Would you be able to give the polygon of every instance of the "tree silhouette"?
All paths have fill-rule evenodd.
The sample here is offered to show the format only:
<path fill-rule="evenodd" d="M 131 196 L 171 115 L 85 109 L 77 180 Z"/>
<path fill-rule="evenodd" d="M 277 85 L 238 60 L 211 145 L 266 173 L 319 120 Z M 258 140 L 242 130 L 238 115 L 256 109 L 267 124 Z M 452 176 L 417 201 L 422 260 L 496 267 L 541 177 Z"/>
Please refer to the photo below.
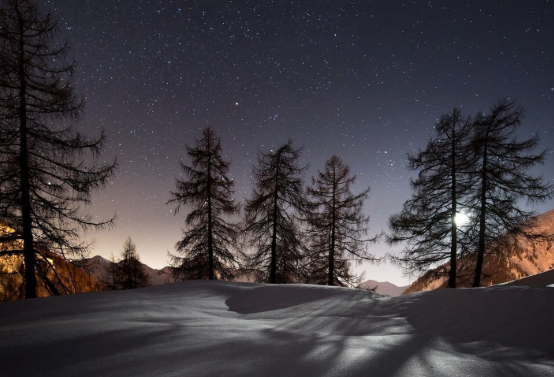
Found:
<path fill-rule="evenodd" d="M 13 249 L 12 253 L 22 253 L 24 257 L 25 273 L 25 298 L 36 297 L 37 276 L 47 276 L 45 271 L 39 271 L 41 265 L 37 258 L 37 245 L 66 257 L 81 258 L 86 255 L 87 245 L 80 240 L 80 235 L 83 230 L 94 228 L 98 229 L 111 224 L 113 219 L 96 223 L 91 217 L 80 213 L 81 204 L 89 205 L 91 192 L 105 185 L 115 168 L 115 163 L 102 164 L 97 161 L 105 140 L 104 133 L 96 140 L 89 139 L 73 129 L 71 123 L 80 116 L 83 109 L 83 102 L 75 96 L 71 81 L 74 65 L 63 63 L 67 52 L 67 43 L 56 47 L 54 40 L 57 24 L 48 14 L 42 15 L 30 0 L 4 0 L 0 9 L 0 154 L 0 216 L 13 225 L 13 232 L 7 236 L 23 240 L 22 250 Z M 92 157 L 92 162 L 86 162 L 85 157 Z"/>
<path fill-rule="evenodd" d="M 121 254 L 121 261 L 117 264 L 116 271 L 116 281 L 114 285 L 119 287 L 122 289 L 132 289 L 150 286 L 151 284 L 149 277 L 145 271 L 143 265 L 140 261 L 140 258 L 136 250 L 136 246 L 132 241 L 130 237 L 128 237 L 125 242 Z"/>
<path fill-rule="evenodd" d="M 226 217 L 238 214 L 240 210 L 239 205 L 232 199 L 234 182 L 227 176 L 230 162 L 224 160 L 221 154 L 221 142 L 212 129 L 206 128 L 201 139 L 196 141 L 196 147 L 187 147 L 187 153 L 191 160 L 191 167 L 181 163 L 181 167 L 188 180 L 176 180 L 177 191 L 171 193 L 172 198 L 167 203 L 177 203 L 175 214 L 179 211 L 181 205 L 189 205 L 193 208 L 186 218 L 186 225 L 190 228 L 184 232 L 184 238 L 175 245 L 179 255 L 171 255 L 175 277 L 179 279 L 213 279 L 232 280 L 240 266 L 239 260 L 231 250 L 233 246 L 237 244 L 238 234 L 238 227 L 228 221 Z"/>
<path fill-rule="evenodd" d="M 301 154 L 301 148 L 295 149 L 291 140 L 276 150 L 266 154 L 259 151 L 257 165 L 253 168 L 254 186 L 252 198 L 246 201 L 244 227 L 248 241 L 248 245 L 254 250 L 249 259 L 249 268 L 258 272 L 257 280 L 261 282 L 268 282 L 272 284 L 298 282 L 303 278 L 304 273 L 301 268 L 301 263 L 304 256 L 304 246 L 300 232 L 299 221 L 294 214 L 303 211 L 304 198 L 303 193 L 303 174 L 305 167 L 298 167 L 298 160 Z"/>
<path fill-rule="evenodd" d="M 119 270 L 117 262 L 115 260 L 113 253 L 111 253 L 110 258 L 105 266 L 104 277 L 101 282 L 102 285 L 109 290 L 114 290 L 121 289 L 121 286 Z"/>
<path fill-rule="evenodd" d="M 554 191 L 553 185 L 543 183 L 542 176 L 533 176 L 527 172 L 537 165 L 544 163 L 545 153 L 532 154 L 539 141 L 538 135 L 523 141 L 518 141 L 516 133 L 522 122 L 524 110 L 513 102 L 503 100 L 491 107 L 489 114 L 479 114 L 475 120 L 473 130 L 473 139 L 471 151 L 474 161 L 474 182 L 473 193 L 469 199 L 479 220 L 478 227 L 477 259 L 473 284 L 474 288 L 480 286 L 483 262 L 486 253 L 499 251 L 510 240 L 514 241 L 518 235 L 528 238 L 542 238 L 549 236 L 533 230 L 535 213 L 521 208 L 522 198 L 531 204 L 552 198 Z"/>
<path fill-rule="evenodd" d="M 479 114 L 472 120 L 463 118 L 457 110 L 443 117 L 436 127 L 437 137 L 429 142 L 427 149 L 409 157 L 410 169 L 419 171 L 418 179 L 412 182 L 413 197 L 405 203 L 401 213 L 391 217 L 389 222 L 392 232 L 388 237 L 389 243 L 408 242 L 401 256 L 392 257 L 410 272 L 422 272 L 431 267 L 448 260 L 449 262 L 436 270 L 438 274 L 449 274 L 449 287 L 455 287 L 458 260 L 470 261 L 476 256 L 473 286 L 480 286 L 484 256 L 488 253 L 498 253 L 512 244 L 517 244 L 518 235 L 530 239 L 543 240 L 551 236 L 535 229 L 534 212 L 520 208 L 523 199 L 532 204 L 550 199 L 554 194 L 553 185 L 542 183 L 542 177 L 529 174 L 528 170 L 544 162 L 545 153 L 532 154 L 539 141 L 538 135 L 521 142 L 517 140 L 516 133 L 522 121 L 523 109 L 510 102 L 503 100 L 491 107 L 490 114 Z M 469 223 L 462 228 L 456 226 L 456 215 L 461 211 L 467 212 Z M 461 229 L 463 237 L 461 241 L 459 235 Z"/>
<path fill-rule="evenodd" d="M 312 187 L 308 187 L 307 192 L 310 199 L 308 209 L 307 221 L 309 225 L 310 250 L 309 255 L 309 282 L 317 284 L 352 286 L 359 284 L 360 278 L 351 273 L 350 260 L 360 262 L 364 260 L 377 261 L 377 259 L 367 251 L 367 240 L 362 239 L 368 230 L 369 217 L 362 213 L 363 202 L 369 192 L 369 188 L 357 195 L 351 194 L 351 185 L 355 182 L 356 176 L 350 176 L 350 169 L 337 156 L 333 156 L 325 163 L 325 172 L 319 172 L 317 178 L 312 178 Z"/>
<path fill-rule="evenodd" d="M 392 232 L 386 239 L 391 244 L 404 243 L 405 247 L 401 254 L 392 257 L 393 261 L 401 265 L 407 273 L 421 273 L 445 261 L 450 261 L 435 272 L 448 275 L 448 287 L 456 288 L 457 259 L 464 248 L 459 247 L 460 240 L 458 236 L 459 228 L 455 219 L 471 186 L 468 173 L 470 164 L 466 157 L 471 134 L 471 120 L 463 117 L 457 108 L 450 113 L 442 116 L 435 128 L 436 134 L 435 138 L 429 141 L 426 149 L 408 157 L 410 170 L 418 171 L 418 179 L 410 181 L 413 192 L 412 198 L 404 203 L 402 211 L 398 214 L 390 217 L 389 226 Z"/>

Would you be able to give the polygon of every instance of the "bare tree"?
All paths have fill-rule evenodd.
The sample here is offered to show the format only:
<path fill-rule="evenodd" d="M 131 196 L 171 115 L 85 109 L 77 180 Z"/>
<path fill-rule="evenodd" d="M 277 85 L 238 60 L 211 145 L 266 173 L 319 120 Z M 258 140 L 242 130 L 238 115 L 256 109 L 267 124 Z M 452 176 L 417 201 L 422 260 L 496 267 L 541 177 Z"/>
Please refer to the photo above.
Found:
<path fill-rule="evenodd" d="M 348 286 L 355 286 L 360 283 L 360 277 L 351 272 L 351 261 L 360 262 L 364 261 L 378 262 L 377 258 L 367 252 L 367 241 L 376 241 L 376 237 L 370 240 L 362 238 L 368 233 L 369 217 L 362 213 L 363 203 L 369 192 L 369 188 L 357 195 L 351 194 L 351 185 L 355 182 L 356 176 L 350 176 L 350 169 L 339 157 L 333 156 L 325 163 L 325 172 L 319 172 L 317 178 L 312 178 L 312 186 L 307 188 L 307 193 L 310 199 L 308 207 L 307 220 L 309 226 L 308 237 L 310 241 L 309 250 L 309 283 Z"/>
<path fill-rule="evenodd" d="M 522 121 L 523 109 L 505 100 L 493 106 L 488 114 L 478 114 L 474 119 L 464 119 L 458 111 L 443 117 L 437 126 L 437 137 L 429 142 L 427 149 L 414 156 L 409 156 L 410 168 L 419 171 L 418 179 L 412 182 L 414 193 L 411 199 L 405 203 L 402 212 L 390 218 L 392 234 L 388 236 L 389 243 L 408 242 L 401 256 L 392 257 L 410 272 L 422 272 L 443 263 L 435 272 L 449 275 L 449 287 L 455 287 L 459 260 L 467 264 L 466 271 L 476 258 L 473 286 L 480 286 L 484 256 L 489 253 L 498 253 L 517 241 L 518 235 L 530 239 L 544 240 L 550 236 L 534 229 L 534 212 L 521 208 L 522 201 L 532 204 L 551 199 L 554 193 L 553 185 L 543 183 L 542 178 L 528 173 L 529 169 L 544 162 L 545 152 L 533 154 L 539 140 L 538 135 L 522 142 L 517 140 L 516 133 Z M 466 212 L 469 222 L 461 228 L 456 224 L 456 217 L 461 212 Z"/>
<path fill-rule="evenodd" d="M 191 167 L 181 163 L 181 167 L 188 180 L 176 180 L 177 191 L 171 192 L 172 198 L 167 203 L 177 203 L 176 215 L 181 205 L 189 205 L 193 208 L 186 218 L 186 225 L 190 228 L 184 232 L 184 238 L 175 245 L 179 255 L 171 255 L 175 277 L 179 279 L 210 279 L 232 280 L 240 266 L 239 260 L 236 255 L 238 251 L 232 252 L 233 246 L 237 244 L 238 234 L 238 226 L 228 221 L 227 217 L 237 215 L 241 209 L 232 197 L 234 182 L 227 176 L 230 162 L 223 159 L 221 152 L 221 142 L 212 129 L 206 128 L 201 139 L 196 141 L 196 147 L 187 147 L 187 153 L 191 160 Z"/>
<path fill-rule="evenodd" d="M 301 154 L 301 148 L 295 150 L 290 139 L 286 144 L 280 146 L 277 150 L 266 153 L 258 152 L 257 165 L 253 168 L 254 186 L 252 198 L 246 201 L 244 227 L 248 240 L 248 244 L 254 250 L 249 259 L 249 268 L 258 272 L 258 281 L 272 284 L 298 282 L 303 278 L 304 273 L 301 268 L 305 248 L 300 232 L 299 221 L 295 214 L 303 211 L 304 198 L 303 193 L 303 175 L 305 167 L 298 167 L 298 160 Z"/>
<path fill-rule="evenodd" d="M 420 274 L 449 260 L 436 273 L 448 275 L 448 287 L 456 288 L 457 260 L 465 247 L 460 247 L 460 240 L 458 234 L 460 230 L 456 217 L 463 211 L 463 199 L 468 195 L 471 184 L 469 176 L 470 163 L 466 156 L 471 134 L 471 119 L 463 118 L 459 109 L 454 109 L 451 114 L 443 115 L 435 127 L 437 135 L 428 144 L 426 149 L 408 157 L 410 170 L 418 171 L 418 179 L 410 181 L 413 192 L 412 198 L 404 203 L 402 211 L 390 218 L 389 225 L 392 232 L 386 239 L 391 244 L 404 243 L 406 246 L 400 255 L 392 256 L 393 261 L 401 265 L 408 274 L 415 273 Z"/>
<path fill-rule="evenodd" d="M 542 176 L 535 176 L 527 172 L 536 166 L 544 163 L 545 151 L 538 154 L 531 153 L 539 143 L 539 135 L 523 141 L 518 141 L 516 133 L 522 122 L 524 110 L 513 102 L 503 100 L 491 107 L 489 114 L 479 114 L 476 118 L 473 128 L 474 133 L 471 151 L 474 159 L 474 186 L 472 194 L 469 199 L 478 218 L 478 234 L 477 257 L 473 286 L 479 288 L 481 279 L 483 262 L 486 253 L 497 252 L 510 240 L 515 241 L 517 236 L 529 238 L 543 238 L 550 236 L 534 230 L 534 212 L 521 208 L 521 203 L 524 198 L 528 204 L 543 202 L 553 197 L 554 187 L 550 184 L 543 183 Z"/>
<path fill-rule="evenodd" d="M 118 265 L 112 252 L 110 258 L 105 266 L 104 277 L 100 283 L 109 290 L 114 290 L 121 289 L 121 284 L 119 274 Z"/>
<path fill-rule="evenodd" d="M 98 139 L 89 139 L 73 129 L 72 121 L 78 119 L 83 109 L 83 101 L 76 97 L 71 82 L 73 64 L 64 64 L 68 49 L 66 44 L 57 47 L 53 41 L 58 24 L 47 14 L 43 15 L 37 10 L 37 6 L 28 0 L 3 0 L 0 6 L 0 154 L 0 216 L 13 225 L 13 232 L 7 237 L 23 240 L 22 249 L 13 248 L 10 253 L 23 253 L 25 269 L 25 298 L 36 297 L 37 276 L 47 276 L 44 272 L 38 271 L 37 245 L 66 257 L 82 258 L 86 254 L 88 245 L 81 241 L 81 232 L 91 228 L 98 229 L 112 224 L 113 219 L 97 222 L 80 211 L 80 206 L 90 204 L 91 192 L 104 186 L 114 171 L 116 163 L 101 164 L 98 159 L 105 140 L 103 133 Z M 84 157 L 92 157 L 88 163 Z"/>

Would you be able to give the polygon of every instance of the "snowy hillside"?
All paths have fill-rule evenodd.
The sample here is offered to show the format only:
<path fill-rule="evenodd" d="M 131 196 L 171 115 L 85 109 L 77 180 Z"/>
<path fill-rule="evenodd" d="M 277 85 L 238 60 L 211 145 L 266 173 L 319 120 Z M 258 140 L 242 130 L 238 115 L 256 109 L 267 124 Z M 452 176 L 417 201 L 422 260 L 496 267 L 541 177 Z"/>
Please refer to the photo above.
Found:
<path fill-rule="evenodd" d="M 394 297 L 401 295 L 409 286 L 403 286 L 399 287 L 389 282 L 381 282 L 373 280 L 368 280 L 359 284 L 359 288 L 366 289 L 375 289 L 375 292 L 378 293 L 389 296 Z"/>
<path fill-rule="evenodd" d="M 516 280 L 504 283 L 501 285 L 510 286 L 528 286 L 539 287 L 550 286 L 554 285 L 554 270 L 548 270 L 550 271 L 543 272 L 538 274 L 532 275 Z"/>
<path fill-rule="evenodd" d="M 332 287 L 190 281 L 134 290 L 101 292 L 23 301 L 0 303 L 0 361 L 2 376 L 194 376 L 261 376 L 265 377 L 398 376 L 554 376 L 554 288 L 502 287 L 431 291 L 392 298 L 361 290 Z"/>
<path fill-rule="evenodd" d="M 497 255 L 486 255 L 484 259 L 482 285 L 487 286 L 520 279 L 554 269 L 554 242 L 550 241 L 533 243 L 522 237 L 519 237 L 517 247 L 513 245 L 508 249 Z M 437 277 L 430 271 L 414 282 L 405 292 L 410 293 L 430 290 L 447 286 L 447 276 Z M 536 217 L 537 223 L 536 232 L 554 235 L 554 209 Z M 471 286 L 474 269 L 474 262 L 460 271 L 457 282 L 457 286 Z"/>

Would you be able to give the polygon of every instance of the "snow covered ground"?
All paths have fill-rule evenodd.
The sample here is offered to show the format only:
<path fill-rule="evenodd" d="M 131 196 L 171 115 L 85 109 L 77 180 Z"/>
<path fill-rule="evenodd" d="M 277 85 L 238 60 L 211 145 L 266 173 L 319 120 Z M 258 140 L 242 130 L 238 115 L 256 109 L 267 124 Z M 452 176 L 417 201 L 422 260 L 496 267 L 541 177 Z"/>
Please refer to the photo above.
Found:
<path fill-rule="evenodd" d="M 501 285 L 512 286 L 531 286 L 542 287 L 552 285 L 554 285 L 554 270 L 550 270 L 544 272 L 529 276 L 516 280 L 504 283 Z"/>
<path fill-rule="evenodd" d="M 360 290 L 331 287 L 192 281 L 127 291 L 101 292 L 23 301 L 0 303 L 0 376 L 7 376 L 280 376 L 322 377 L 333 376 L 554 376 L 554 288 L 509 286 L 474 289 L 441 290 L 391 298 Z"/>

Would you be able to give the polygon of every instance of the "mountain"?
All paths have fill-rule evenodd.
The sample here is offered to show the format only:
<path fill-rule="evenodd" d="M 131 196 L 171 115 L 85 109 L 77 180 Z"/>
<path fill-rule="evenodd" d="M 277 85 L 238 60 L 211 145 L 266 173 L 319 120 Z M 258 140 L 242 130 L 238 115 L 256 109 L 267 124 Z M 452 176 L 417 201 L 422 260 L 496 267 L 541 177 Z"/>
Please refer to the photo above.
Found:
<path fill-rule="evenodd" d="M 106 276 L 106 272 L 110 263 L 112 262 L 98 255 L 89 259 L 85 259 L 79 262 L 84 270 L 100 282 L 107 281 Z M 358 288 L 369 290 L 376 288 L 375 292 L 381 294 L 393 297 L 399 296 L 405 291 L 408 286 L 399 287 L 389 282 L 379 282 L 372 280 L 368 280 L 359 284 Z M 148 275 L 153 286 L 158 285 L 175 282 L 171 274 L 171 267 L 167 266 L 159 270 L 158 269 L 154 269 L 145 264 L 141 264 Z M 255 277 L 252 273 L 248 275 L 239 275 L 236 279 L 237 282 L 249 282 L 251 283 L 255 281 Z"/>
<path fill-rule="evenodd" d="M 409 286 L 403 286 L 399 287 L 389 282 L 380 282 L 373 280 L 368 280 L 359 284 L 358 288 L 369 290 L 375 289 L 375 292 L 381 294 L 389 296 L 394 297 L 400 296 Z"/>
<path fill-rule="evenodd" d="M 94 278 L 70 262 L 56 254 L 43 249 L 38 258 L 38 262 L 44 266 L 40 273 L 37 272 L 37 297 L 47 297 L 55 295 L 63 295 L 96 291 L 103 291 L 103 286 Z M 0 257 L 0 301 L 5 301 L 16 300 L 24 297 L 23 285 L 23 276 L 24 266 L 23 256 L 19 255 L 8 255 Z"/>
<path fill-rule="evenodd" d="M 99 282 L 104 282 L 108 280 L 106 275 L 108 270 L 108 267 L 112 262 L 98 255 L 91 258 L 80 260 L 82 261 L 77 262 L 82 268 Z M 167 266 L 159 270 L 152 268 L 145 264 L 141 263 L 144 270 L 149 277 L 152 285 L 159 285 L 174 282 L 171 273 L 171 268 Z"/>
<path fill-rule="evenodd" d="M 487 286 L 513 281 L 554 269 L 554 240 L 535 242 L 530 241 L 522 237 L 518 237 L 517 245 L 513 244 L 506 249 L 495 255 L 486 255 L 484 259 L 482 285 Z M 436 277 L 436 272 L 439 268 L 429 271 L 417 280 L 404 293 L 411 293 L 421 291 L 427 291 L 447 286 L 447 276 Z M 554 209 L 536 217 L 536 231 L 554 235 Z M 475 264 L 474 260 L 458 273 L 457 286 L 462 287 L 467 287 L 471 285 Z"/>
<path fill-rule="evenodd" d="M 36 376 L 47 377 L 70 376 L 241 376 L 286 377 L 385 376 L 390 377 L 441 376 L 533 377 L 552 376 L 554 362 L 552 314 L 554 298 L 554 287 L 490 287 L 479 289 L 440 290 L 390 297 L 357 289 L 308 285 L 276 285 L 211 281 L 188 281 L 138 289 L 98 292 L 39 300 L 26 300 L 0 304 L 0 361 L 2 376 Z"/>

